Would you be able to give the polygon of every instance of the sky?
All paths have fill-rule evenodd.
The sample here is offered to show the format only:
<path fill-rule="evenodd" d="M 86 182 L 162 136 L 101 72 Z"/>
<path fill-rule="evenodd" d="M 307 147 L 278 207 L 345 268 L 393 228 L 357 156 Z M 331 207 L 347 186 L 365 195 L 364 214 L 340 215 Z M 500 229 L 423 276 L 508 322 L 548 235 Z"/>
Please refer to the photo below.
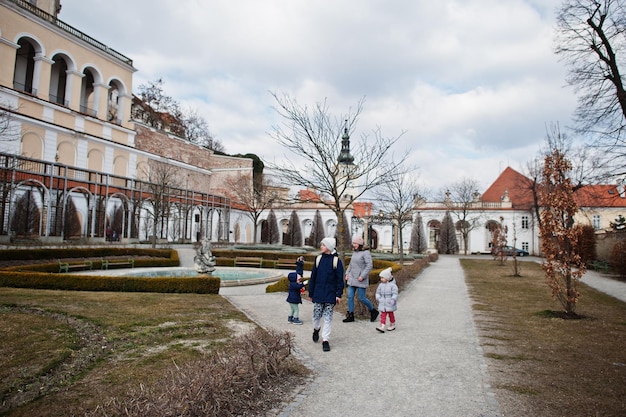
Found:
<path fill-rule="evenodd" d="M 550 125 L 569 126 L 576 103 L 575 93 L 566 83 L 566 66 L 554 55 L 555 17 L 562 0 L 98 0 L 62 0 L 60 19 L 132 59 L 137 70 L 132 83 L 136 94 L 140 85 L 162 78 L 164 92 L 180 103 L 183 109 L 194 109 L 207 120 L 212 135 L 224 145 L 227 153 L 255 153 L 268 164 L 294 157 L 270 136 L 273 127 L 281 123 L 271 92 L 289 95 L 302 105 L 311 106 L 326 101 L 332 114 L 340 119 L 364 99 L 364 106 L 352 138 L 379 128 L 384 138 L 400 137 L 394 148 L 394 155 L 409 151 L 408 164 L 417 167 L 418 182 L 432 195 L 463 179 L 476 180 L 482 193 L 508 165 L 524 174 L 527 164 L 542 148 Z"/>

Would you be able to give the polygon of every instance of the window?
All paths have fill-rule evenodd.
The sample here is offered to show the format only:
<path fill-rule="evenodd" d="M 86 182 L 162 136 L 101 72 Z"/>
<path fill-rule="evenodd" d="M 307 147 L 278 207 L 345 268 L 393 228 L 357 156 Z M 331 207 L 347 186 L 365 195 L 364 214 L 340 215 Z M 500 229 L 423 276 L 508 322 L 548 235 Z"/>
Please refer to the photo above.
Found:
<path fill-rule="evenodd" d="M 522 229 L 529 229 L 529 217 L 525 215 L 521 217 L 521 225 Z"/>
<path fill-rule="evenodd" d="M 594 214 L 592 218 L 592 225 L 594 229 L 600 229 L 601 227 L 601 218 L 599 214 Z"/>
<path fill-rule="evenodd" d="M 529 242 L 522 242 L 521 245 L 521 249 L 529 252 Z"/>

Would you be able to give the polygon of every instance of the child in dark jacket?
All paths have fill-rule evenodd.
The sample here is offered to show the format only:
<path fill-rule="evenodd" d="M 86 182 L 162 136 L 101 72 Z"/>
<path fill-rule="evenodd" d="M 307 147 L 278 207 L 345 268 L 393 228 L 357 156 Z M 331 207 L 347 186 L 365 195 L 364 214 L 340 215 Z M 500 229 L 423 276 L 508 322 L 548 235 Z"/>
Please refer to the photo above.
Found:
<path fill-rule="evenodd" d="M 306 285 L 307 281 L 302 282 L 302 276 L 295 272 L 293 272 L 288 274 L 289 285 L 288 296 L 286 300 L 290 306 L 290 314 L 288 317 L 288 322 L 294 324 L 298 325 L 302 325 L 303 323 L 299 318 L 299 306 L 302 302 L 301 295 Z"/>

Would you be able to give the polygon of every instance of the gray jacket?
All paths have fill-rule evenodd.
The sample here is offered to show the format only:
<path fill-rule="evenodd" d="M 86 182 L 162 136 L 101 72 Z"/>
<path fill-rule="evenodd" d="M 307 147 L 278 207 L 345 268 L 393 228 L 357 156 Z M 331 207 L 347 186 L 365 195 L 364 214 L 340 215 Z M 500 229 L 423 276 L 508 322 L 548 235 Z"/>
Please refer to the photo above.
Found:
<path fill-rule="evenodd" d="M 378 303 L 378 311 L 385 312 L 396 311 L 397 307 L 398 289 L 394 279 L 390 281 L 385 283 L 380 283 L 377 288 L 376 295 L 376 299 Z"/>
<path fill-rule="evenodd" d="M 348 278 L 346 283 L 351 286 L 366 288 L 369 286 L 369 274 L 373 267 L 371 254 L 369 250 L 353 251 L 346 274 Z M 363 277 L 363 281 L 358 280 L 359 276 Z"/>

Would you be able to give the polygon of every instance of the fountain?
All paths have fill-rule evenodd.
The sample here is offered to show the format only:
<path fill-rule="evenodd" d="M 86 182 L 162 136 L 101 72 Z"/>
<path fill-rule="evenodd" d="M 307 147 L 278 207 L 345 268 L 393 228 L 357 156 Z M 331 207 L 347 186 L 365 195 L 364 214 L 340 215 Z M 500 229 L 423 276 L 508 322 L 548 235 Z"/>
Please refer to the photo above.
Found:
<path fill-rule="evenodd" d="M 81 271 L 82 274 L 91 275 L 99 275 L 135 277 L 173 277 L 182 278 L 195 277 L 201 275 L 213 275 L 220 278 L 222 287 L 245 285 L 251 285 L 264 283 L 275 282 L 287 274 L 281 270 L 254 268 L 230 267 L 216 267 L 216 261 L 211 252 L 211 242 L 207 239 L 203 239 L 201 246 L 198 247 L 194 256 L 194 267 L 161 267 L 121 269 L 102 271 Z"/>
<path fill-rule="evenodd" d="M 212 274 L 215 269 L 216 262 L 214 257 L 211 252 L 211 244 L 208 239 L 204 238 L 201 245 L 197 249 L 194 259 L 195 268 L 198 274 Z"/>

